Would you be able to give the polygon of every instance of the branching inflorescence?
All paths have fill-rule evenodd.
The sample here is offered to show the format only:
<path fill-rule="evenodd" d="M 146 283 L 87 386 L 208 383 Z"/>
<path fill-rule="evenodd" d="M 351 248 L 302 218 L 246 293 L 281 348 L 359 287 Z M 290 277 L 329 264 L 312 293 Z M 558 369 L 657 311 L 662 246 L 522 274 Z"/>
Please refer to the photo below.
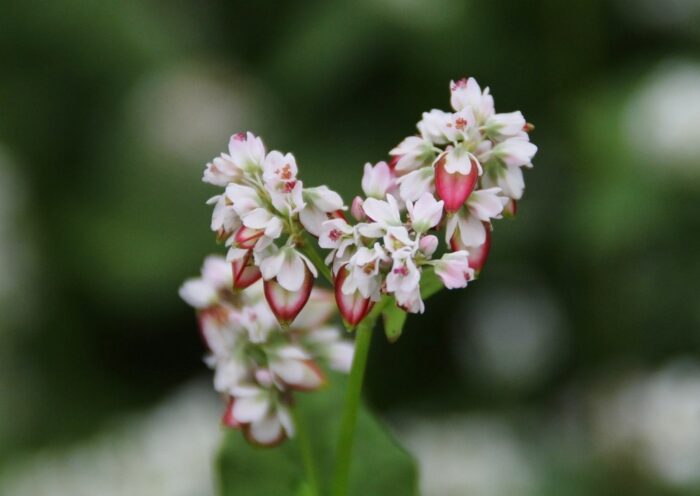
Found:
<path fill-rule="evenodd" d="M 514 215 L 524 189 L 522 167 L 529 167 L 537 149 L 527 135 L 532 128 L 520 112 L 497 114 L 488 87 L 483 92 L 473 77 L 451 83 L 451 111 L 432 110 L 423 114 L 417 126 L 420 134 L 406 138 L 389 152 L 390 161 L 365 165 L 361 184 L 365 197 L 356 197 L 348 209 L 339 195 L 325 186 L 304 188 L 293 154 L 265 150 L 262 140 L 251 133 L 239 133 L 231 137 L 228 154 L 222 154 L 206 166 L 203 181 L 226 189 L 208 202 L 214 205 L 211 228 L 229 249 L 225 259 L 214 255 L 205 260 L 201 278 L 186 281 L 179 294 L 198 311 L 201 333 L 210 351 L 206 361 L 215 371 L 215 388 L 228 399 L 223 424 L 242 429 L 249 441 L 270 446 L 294 434 L 291 412 L 293 390 L 314 391 L 325 383 L 322 365 L 348 372 L 354 350 L 338 328 L 327 325 L 337 307 L 349 330 L 361 323 L 380 299 L 390 309 L 419 314 L 426 309 L 421 291 L 427 276 L 434 273 L 445 288 L 463 288 L 480 273 L 489 254 L 493 219 Z M 335 293 L 313 286 L 320 272 L 332 283 Z M 328 250 L 325 264 L 313 245 Z"/>

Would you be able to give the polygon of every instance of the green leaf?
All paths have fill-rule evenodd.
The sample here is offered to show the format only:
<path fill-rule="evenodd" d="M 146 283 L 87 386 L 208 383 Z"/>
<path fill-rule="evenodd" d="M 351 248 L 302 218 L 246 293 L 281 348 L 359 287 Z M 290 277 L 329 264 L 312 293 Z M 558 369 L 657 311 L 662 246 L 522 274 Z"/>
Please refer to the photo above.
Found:
<path fill-rule="evenodd" d="M 394 300 L 393 302 L 384 309 L 384 328 L 387 338 L 391 343 L 396 342 L 401 335 L 407 317 L 407 313 L 396 305 Z"/>
<path fill-rule="evenodd" d="M 431 267 L 431 269 L 425 269 L 422 275 L 420 284 L 421 288 L 421 296 L 423 299 L 427 299 L 442 289 L 444 286 L 441 280 L 434 272 Z"/>
<path fill-rule="evenodd" d="M 236 430 L 227 433 L 218 457 L 217 466 L 220 494 L 226 496 L 311 496 L 305 478 L 299 447 L 295 440 L 287 441 L 279 447 L 263 448 L 250 446 Z M 418 494 L 417 481 L 417 471 L 413 460 L 393 439 L 384 427 L 364 408 L 360 408 L 351 469 L 349 495 L 354 496 L 381 495 L 386 496 L 414 496 Z M 329 494 L 334 465 L 335 447 L 337 441 L 342 408 L 347 384 L 346 376 L 331 374 L 331 386 L 319 392 L 296 393 L 298 414 L 311 441 L 323 495 Z"/>

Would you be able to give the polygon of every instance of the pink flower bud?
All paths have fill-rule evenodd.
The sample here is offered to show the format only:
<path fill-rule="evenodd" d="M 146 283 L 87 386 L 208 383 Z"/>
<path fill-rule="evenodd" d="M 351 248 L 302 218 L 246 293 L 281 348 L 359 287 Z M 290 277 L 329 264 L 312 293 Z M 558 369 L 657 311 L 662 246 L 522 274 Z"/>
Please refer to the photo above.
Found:
<path fill-rule="evenodd" d="M 464 246 L 460 240 L 458 235 L 453 236 L 450 242 L 451 250 L 456 251 L 466 249 L 469 253 L 468 261 L 470 268 L 474 269 L 476 277 L 478 276 L 487 261 L 489 255 L 491 244 L 491 227 L 489 223 L 484 222 L 485 236 L 485 240 L 483 244 L 477 247 L 470 247 Z"/>
<path fill-rule="evenodd" d="M 503 215 L 509 218 L 513 218 L 516 216 L 517 212 L 517 201 L 513 199 L 510 199 L 506 204 L 503 209 Z"/>
<path fill-rule="evenodd" d="M 247 249 L 253 249 L 258 241 L 264 234 L 264 229 L 255 229 L 249 228 L 245 226 L 241 226 L 236 232 L 234 236 L 234 241 L 236 246 L 240 248 Z"/>
<path fill-rule="evenodd" d="M 233 409 L 235 400 L 232 396 L 228 400 L 227 405 L 221 420 L 222 425 L 229 428 L 236 429 L 240 429 L 243 425 L 237 421 L 233 415 Z"/>
<path fill-rule="evenodd" d="M 304 266 L 305 273 L 303 282 L 301 288 L 297 291 L 290 291 L 284 288 L 277 282 L 277 278 L 271 279 L 264 282 L 264 293 L 267 301 L 272 311 L 281 325 L 286 326 L 290 325 L 305 306 L 310 296 L 313 287 L 314 277 L 308 267 Z"/>
<path fill-rule="evenodd" d="M 245 256 L 232 262 L 233 284 L 234 289 L 242 290 L 250 286 L 259 280 L 262 276 L 259 268 L 254 264 L 251 250 Z"/>
<path fill-rule="evenodd" d="M 438 238 L 434 235 L 428 235 L 421 238 L 419 242 L 419 249 L 425 256 L 430 257 L 433 255 L 437 248 L 439 243 Z"/>
<path fill-rule="evenodd" d="M 465 175 L 458 172 L 450 173 L 445 169 L 447 154 L 445 153 L 439 159 L 435 168 L 435 182 L 436 192 L 440 199 L 444 200 L 444 207 L 447 212 L 455 212 L 460 209 L 476 186 L 479 173 L 479 165 L 471 158 L 471 167 L 469 173 Z"/>
<path fill-rule="evenodd" d="M 352 200 L 351 211 L 352 216 L 358 221 L 361 222 L 366 220 L 367 218 L 363 208 L 363 199 L 359 196 L 357 196 Z"/>
<path fill-rule="evenodd" d="M 400 159 L 401 159 L 402 155 L 394 155 L 390 157 L 388 164 L 389 167 L 393 172 L 396 168 L 396 166 Z"/>
<path fill-rule="evenodd" d="M 335 279 L 335 296 L 337 305 L 342 316 L 349 325 L 354 327 L 361 322 L 371 309 L 374 303 L 368 298 L 364 298 L 359 291 L 355 291 L 352 295 L 346 295 L 342 290 L 343 284 L 347 277 L 349 272 L 345 266 L 340 268 Z"/>

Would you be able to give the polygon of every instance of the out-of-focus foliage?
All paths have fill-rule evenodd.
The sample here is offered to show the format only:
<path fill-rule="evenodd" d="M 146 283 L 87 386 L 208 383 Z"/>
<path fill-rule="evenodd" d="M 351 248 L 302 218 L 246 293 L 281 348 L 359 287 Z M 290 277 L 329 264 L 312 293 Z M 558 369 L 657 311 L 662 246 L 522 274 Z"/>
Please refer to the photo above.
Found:
<path fill-rule="evenodd" d="M 301 495 L 310 490 L 304 478 L 305 472 L 298 442 L 287 442 L 280 447 L 272 450 L 255 447 L 246 442 L 238 432 L 233 432 L 228 435 L 220 453 L 217 466 L 222 494 L 228 496 Z M 354 448 L 355 457 L 351 466 L 349 489 L 351 494 L 417 495 L 417 476 L 415 464 L 409 455 L 394 442 L 384 428 L 362 407 L 359 413 Z M 309 440 L 311 452 L 317 466 L 319 486 L 323 494 L 329 494 L 333 472 L 336 444 L 340 427 L 339 409 L 343 403 L 348 381 L 344 376 L 333 374 L 331 386 L 321 392 L 305 395 L 299 394 L 296 417 L 305 430 L 310 430 Z"/>
<path fill-rule="evenodd" d="M 432 297 L 426 315 L 408 320 L 397 345 L 375 335 L 368 371 L 367 398 L 419 458 L 423 494 L 692 495 L 700 489 L 700 456 L 695 452 L 700 429 L 700 406 L 691 400 L 699 386 L 700 306 L 700 111 L 700 3 L 696 0 L 592 0 L 562 3 L 545 0 L 354 0 L 291 2 L 30 0 L 3 3 L 0 18 L 0 492 L 46 474 L 96 450 L 91 440 L 112 431 L 111 422 L 125 422 L 125 432 L 141 432 L 132 414 L 153 409 L 193 375 L 209 376 L 201 362 L 202 349 L 190 310 L 176 298 L 179 281 L 194 274 L 213 245 L 206 199 L 214 192 L 199 181 L 204 163 L 222 150 L 232 132 L 251 129 L 274 147 L 295 152 L 302 178 L 331 185 L 349 199 L 358 192 L 363 163 L 385 159 L 387 151 L 411 132 L 422 111 L 444 104 L 450 79 L 471 74 L 494 91 L 498 111 L 521 110 L 536 127 L 532 138 L 540 147 L 516 221 L 498 223 L 487 271 L 468 290 Z M 76 494 L 75 487 L 50 478 L 50 495 Z M 115 461 L 113 485 L 130 477 Z M 128 487 L 128 494 L 159 494 L 157 489 Z"/>

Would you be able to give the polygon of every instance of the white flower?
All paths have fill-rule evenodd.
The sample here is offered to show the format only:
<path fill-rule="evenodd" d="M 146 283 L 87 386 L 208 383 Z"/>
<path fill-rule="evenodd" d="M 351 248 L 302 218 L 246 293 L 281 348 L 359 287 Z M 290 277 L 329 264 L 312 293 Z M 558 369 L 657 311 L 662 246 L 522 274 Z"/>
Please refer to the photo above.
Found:
<path fill-rule="evenodd" d="M 308 391 L 314 390 L 320 387 L 325 382 L 325 378 L 323 374 L 316 364 L 311 360 L 312 356 L 299 347 L 294 345 L 286 345 L 268 354 L 270 371 L 280 380 L 285 384 L 296 389 Z"/>
<path fill-rule="evenodd" d="M 269 191 L 272 204 L 276 211 L 285 216 L 290 217 L 302 211 L 306 205 L 303 198 L 303 185 L 302 181 L 295 181 L 293 186 L 288 192 L 286 189 Z"/>
<path fill-rule="evenodd" d="M 300 213 L 300 221 L 306 230 L 315 236 L 320 236 L 323 223 L 327 221 L 330 214 L 346 208 L 339 194 L 331 190 L 326 185 L 314 188 L 307 188 L 303 190 L 303 195 L 306 205 Z"/>
<path fill-rule="evenodd" d="M 397 158 L 395 166 L 395 170 L 400 174 L 416 170 L 416 169 L 430 165 L 435 159 L 436 152 L 431 142 L 424 138 L 417 136 L 411 136 L 404 139 L 402 142 L 389 152 L 390 155 Z"/>
<path fill-rule="evenodd" d="M 354 234 L 354 229 L 343 219 L 332 219 L 324 222 L 322 226 L 319 238 L 319 247 L 332 250 L 325 262 L 330 263 L 336 257 L 343 257 L 347 248 L 351 246 L 355 243 Z"/>
<path fill-rule="evenodd" d="M 489 221 L 493 218 L 500 218 L 504 207 L 508 202 L 508 198 L 500 195 L 501 189 L 496 187 L 486 189 L 476 190 L 472 192 L 467 201 L 467 207 L 471 215 L 482 221 Z"/>
<path fill-rule="evenodd" d="M 393 172 L 386 162 L 382 161 L 373 166 L 369 162 L 364 165 L 364 171 L 361 183 L 362 189 L 366 196 L 378 199 L 383 199 L 396 188 L 396 179 Z"/>
<path fill-rule="evenodd" d="M 232 275 L 230 265 L 225 261 L 223 257 L 215 256 L 209 256 L 205 260 L 202 270 L 202 276 L 199 278 L 193 278 L 188 280 L 180 287 L 179 292 L 180 297 L 193 307 L 200 309 L 209 307 L 218 303 L 220 299 L 219 292 L 223 289 L 229 288 L 232 283 Z"/>
<path fill-rule="evenodd" d="M 237 167 L 246 172 L 252 172 L 260 170 L 265 156 L 265 149 L 261 139 L 249 132 L 245 133 L 239 133 L 232 136 L 229 142 L 229 155 L 231 160 Z"/>
<path fill-rule="evenodd" d="M 397 304 L 408 313 L 423 313 L 425 309 L 425 305 L 420 293 L 420 287 L 418 286 L 409 291 L 397 290 L 394 294 Z"/>
<path fill-rule="evenodd" d="M 281 248 L 271 245 L 266 252 L 260 254 L 256 253 L 256 262 L 259 266 L 264 280 L 270 280 L 276 278 L 281 287 L 288 291 L 293 292 L 300 290 L 304 282 L 307 267 L 314 277 L 318 275 L 315 267 L 309 259 L 294 248 L 289 246 L 285 246 Z"/>
<path fill-rule="evenodd" d="M 448 218 L 446 225 L 446 241 L 449 243 L 454 236 L 458 234 L 462 246 L 476 247 L 482 245 L 486 240 L 486 231 L 483 222 L 463 209 Z"/>
<path fill-rule="evenodd" d="M 393 264 L 386 278 L 386 288 L 388 292 L 393 292 L 403 294 L 410 294 L 419 286 L 420 280 L 420 272 L 416 266 L 409 252 L 400 253 L 396 252 L 393 257 Z"/>
<path fill-rule="evenodd" d="M 417 127 L 423 139 L 435 145 L 443 145 L 448 143 L 452 134 L 450 127 L 452 126 L 452 114 L 436 109 L 434 109 L 429 112 L 424 112 L 421 121 L 418 122 Z"/>
<path fill-rule="evenodd" d="M 454 252 L 447 253 L 439 260 L 432 262 L 435 272 L 441 279 L 446 288 L 451 289 L 466 287 L 468 281 L 474 279 L 474 270 L 470 268 L 468 259 L 469 255 L 468 251 L 463 250 Z"/>
<path fill-rule="evenodd" d="M 530 142 L 528 136 L 517 136 L 508 139 L 494 146 L 489 155 L 499 160 L 508 167 L 532 166 L 531 161 L 537 151 L 537 146 Z"/>
<path fill-rule="evenodd" d="M 249 228 L 263 231 L 265 240 L 259 240 L 256 244 L 256 250 L 260 250 L 272 241 L 280 237 L 283 231 L 284 225 L 281 219 L 262 206 L 250 211 L 242 217 L 243 224 Z"/>
<path fill-rule="evenodd" d="M 232 277 L 230 264 L 226 262 L 224 258 L 216 255 L 211 255 L 205 258 L 201 271 L 203 280 L 206 281 L 214 287 L 220 289 L 229 288 L 231 283 L 231 277 Z"/>
<path fill-rule="evenodd" d="M 265 158 L 263 165 L 263 178 L 268 188 L 273 191 L 277 191 L 290 193 L 296 184 L 298 169 L 295 158 L 291 153 L 283 154 L 278 151 L 271 151 Z"/>
<path fill-rule="evenodd" d="M 463 246 L 476 247 L 481 246 L 486 240 L 486 228 L 483 223 L 488 223 L 491 219 L 500 217 L 508 198 L 499 195 L 500 188 L 491 188 L 487 189 L 474 191 L 468 199 L 465 208 L 448 218 L 446 225 L 446 241 L 449 242 L 458 231 L 459 239 Z"/>
<path fill-rule="evenodd" d="M 460 111 L 466 108 L 470 108 L 476 118 L 480 123 L 489 118 L 494 112 L 494 103 L 493 98 L 489 93 L 488 87 L 482 92 L 480 87 L 474 78 L 468 78 L 459 80 L 450 84 L 451 92 L 451 105 L 456 111 Z"/>
<path fill-rule="evenodd" d="M 432 194 L 426 192 L 414 203 L 408 202 L 406 205 L 411 222 L 412 228 L 419 233 L 424 233 L 430 229 L 438 225 L 442 217 L 444 202 L 436 200 Z"/>
<path fill-rule="evenodd" d="M 216 367 L 214 375 L 214 389 L 218 392 L 224 394 L 230 394 L 233 389 L 240 386 L 247 378 L 249 374 L 249 366 L 241 357 L 233 358 L 227 357 L 216 363 Z"/>
<path fill-rule="evenodd" d="M 417 241 L 410 236 L 408 229 L 404 226 L 398 226 L 396 227 L 389 227 L 384 235 L 383 240 L 385 250 L 393 257 L 396 252 L 406 252 L 410 255 L 413 255 L 417 249 Z"/>
<path fill-rule="evenodd" d="M 433 166 L 427 166 L 413 171 L 399 178 L 397 182 L 399 185 L 399 193 L 404 202 L 414 201 L 421 197 L 424 193 L 431 192 L 433 188 L 435 174 Z"/>
<path fill-rule="evenodd" d="M 482 178 L 483 187 L 499 187 L 507 197 L 517 200 L 522 197 L 525 187 L 523 173 L 521 167 L 517 166 L 503 166 L 499 164 L 498 165 L 489 167 L 486 173 Z"/>
<path fill-rule="evenodd" d="M 345 280 L 342 287 L 342 292 L 347 295 L 352 295 L 355 291 L 359 291 L 363 298 L 367 298 L 378 299 L 378 293 L 381 285 L 380 264 L 389 259 L 384 250 L 379 243 L 375 243 L 372 248 L 362 246 L 358 248 L 356 253 L 350 259 L 348 265 L 349 275 Z"/>
<path fill-rule="evenodd" d="M 190 305 L 199 309 L 208 307 L 217 303 L 218 301 L 218 290 L 207 282 L 201 279 L 189 279 L 180 287 L 179 292 L 180 297 Z"/>
<path fill-rule="evenodd" d="M 363 206 L 364 211 L 368 218 L 373 221 L 374 227 L 369 223 L 365 229 L 360 231 L 362 234 L 370 237 L 379 237 L 375 234 L 392 226 L 399 226 L 403 225 L 399 206 L 395 198 L 391 195 L 387 195 L 386 201 L 373 198 L 369 198 L 364 201 Z"/>
<path fill-rule="evenodd" d="M 241 225 L 241 221 L 232 204 L 226 195 L 218 195 L 208 199 L 207 204 L 214 204 L 214 208 L 212 213 L 211 226 L 211 230 L 218 233 L 221 239 L 234 231 Z"/>
<path fill-rule="evenodd" d="M 236 165 L 228 154 L 223 153 L 218 157 L 214 158 L 211 162 L 207 163 L 202 180 L 207 183 L 217 186 L 225 186 L 231 182 L 235 182 L 239 180 L 242 172 Z"/>
<path fill-rule="evenodd" d="M 235 388 L 232 395 L 233 399 L 231 415 L 238 423 L 246 425 L 245 434 L 251 442 L 263 445 L 273 445 L 281 441 L 286 437 L 294 437 L 294 428 L 290 413 L 281 403 L 273 401 L 274 397 L 272 391 L 254 386 L 242 386 Z"/>
<path fill-rule="evenodd" d="M 265 203 L 258 192 L 254 188 L 235 183 L 231 183 L 226 187 L 225 196 L 229 203 L 233 205 L 233 208 L 238 215 L 242 217 L 252 210 L 265 207 Z"/>
<path fill-rule="evenodd" d="M 494 114 L 484 123 L 484 129 L 487 135 L 495 139 L 503 140 L 505 138 L 517 136 L 523 136 L 526 123 L 525 119 L 520 111 L 514 111 L 516 112 Z"/>

